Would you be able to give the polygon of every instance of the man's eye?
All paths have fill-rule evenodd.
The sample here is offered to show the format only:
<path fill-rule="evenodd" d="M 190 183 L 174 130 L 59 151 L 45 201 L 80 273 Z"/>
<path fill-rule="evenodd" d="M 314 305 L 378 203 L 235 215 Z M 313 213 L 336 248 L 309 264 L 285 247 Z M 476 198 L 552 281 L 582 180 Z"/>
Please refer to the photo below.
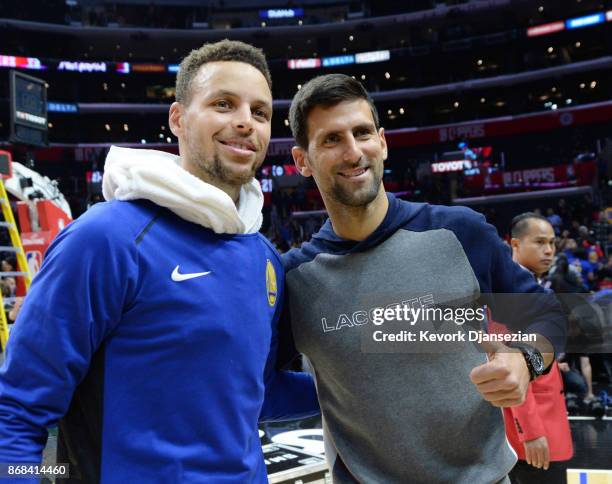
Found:
<path fill-rule="evenodd" d="M 254 111 L 254 115 L 261 118 L 268 119 L 269 117 L 268 112 L 262 109 L 257 109 Z"/>
<path fill-rule="evenodd" d="M 334 135 L 331 135 L 325 138 L 325 143 L 334 143 L 338 142 L 339 139 L 338 136 Z"/>
<path fill-rule="evenodd" d="M 221 108 L 222 109 L 226 109 L 230 107 L 230 103 L 228 101 L 224 100 L 219 100 L 214 103 L 215 107 Z"/>

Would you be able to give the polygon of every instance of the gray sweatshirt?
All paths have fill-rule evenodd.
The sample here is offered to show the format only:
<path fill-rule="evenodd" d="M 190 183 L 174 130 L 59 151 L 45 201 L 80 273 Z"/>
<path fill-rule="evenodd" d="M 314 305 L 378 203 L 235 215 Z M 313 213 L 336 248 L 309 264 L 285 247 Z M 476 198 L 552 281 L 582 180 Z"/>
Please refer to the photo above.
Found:
<path fill-rule="evenodd" d="M 413 325 L 397 321 L 375 324 L 375 308 L 403 306 L 415 308 L 468 306 L 477 307 L 482 293 L 503 292 L 542 292 L 531 275 L 511 260 L 509 251 L 483 217 L 468 209 L 408 203 L 388 195 L 390 204 L 388 212 L 380 227 L 367 239 L 358 243 L 335 236 L 329 220 L 310 242 L 284 256 L 293 336 L 296 349 L 307 357 L 316 380 L 326 435 L 326 451 L 335 483 L 494 483 L 504 478 L 516 462 L 516 455 L 506 440 L 502 411 L 484 400 L 470 381 L 470 370 L 486 361 L 486 356 L 472 341 L 459 341 L 442 344 L 373 343 L 373 332 L 393 333 L 430 331 L 437 334 L 464 332 L 479 329 L 451 321 L 419 321 Z M 556 342 L 565 336 L 565 321 L 559 307 L 551 303 L 530 311 L 528 321 L 518 313 L 515 329 L 539 333 Z"/>

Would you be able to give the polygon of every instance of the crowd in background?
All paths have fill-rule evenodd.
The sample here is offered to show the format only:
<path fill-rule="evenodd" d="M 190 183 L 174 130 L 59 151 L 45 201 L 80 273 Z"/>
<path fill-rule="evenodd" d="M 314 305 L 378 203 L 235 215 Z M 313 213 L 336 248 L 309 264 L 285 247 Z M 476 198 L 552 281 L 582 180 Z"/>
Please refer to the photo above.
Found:
<path fill-rule="evenodd" d="M 612 289 L 612 223 L 605 212 L 599 209 L 590 196 L 570 200 L 561 198 L 547 207 L 540 201 L 534 201 L 530 210 L 547 218 L 554 228 L 557 239 L 557 257 L 550 275 L 556 286 L 559 292 L 570 292 L 570 288 L 566 284 L 572 284 L 571 292 L 596 292 L 605 289 Z M 266 220 L 263 231 L 280 252 L 285 252 L 294 247 L 299 247 L 304 241 L 308 241 L 319 229 L 327 217 L 326 213 L 319 199 L 313 198 L 309 199 L 302 188 L 275 191 L 272 205 L 265 210 Z M 501 237 L 509 241 L 509 225 L 507 213 L 509 207 L 493 209 L 489 207 L 477 207 L 487 218 L 488 222 L 496 226 Z M 562 279 L 558 276 L 570 273 L 567 278 Z"/>

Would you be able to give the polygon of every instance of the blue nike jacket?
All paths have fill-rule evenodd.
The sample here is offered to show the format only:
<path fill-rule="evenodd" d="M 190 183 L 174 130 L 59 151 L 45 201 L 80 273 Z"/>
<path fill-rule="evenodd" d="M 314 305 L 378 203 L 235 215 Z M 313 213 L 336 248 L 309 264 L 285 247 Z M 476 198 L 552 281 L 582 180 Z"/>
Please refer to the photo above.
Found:
<path fill-rule="evenodd" d="M 166 209 L 144 200 L 135 202 L 114 201 L 96 205 L 61 233 L 49 249 L 10 336 L 5 364 L 0 372 L 0 462 L 40 462 L 48 427 L 59 421 L 58 462 L 70 463 L 71 482 L 104 483 L 267 483 L 257 426 L 258 419 L 298 418 L 318 412 L 313 383 L 305 374 L 276 372 L 274 362 L 277 349 L 277 322 L 283 296 L 284 272 L 277 252 L 259 233 L 222 235 L 183 219 Z"/>

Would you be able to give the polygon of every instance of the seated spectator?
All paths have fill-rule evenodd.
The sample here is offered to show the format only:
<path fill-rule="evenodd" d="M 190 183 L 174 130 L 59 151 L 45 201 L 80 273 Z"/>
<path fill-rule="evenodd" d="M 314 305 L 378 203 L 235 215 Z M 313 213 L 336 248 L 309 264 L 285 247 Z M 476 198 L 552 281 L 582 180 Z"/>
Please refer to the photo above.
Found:
<path fill-rule="evenodd" d="M 2 293 L 3 298 L 10 298 L 15 297 L 16 289 L 16 279 L 10 276 L 4 278 L 0 281 Z"/>
<path fill-rule="evenodd" d="M 570 270 L 570 265 L 567 256 L 564 254 L 560 254 L 557 258 L 555 264 L 551 270 L 547 279 L 548 283 L 547 286 L 551 288 L 556 293 L 575 293 L 586 292 L 579 273 L 574 270 Z"/>
<path fill-rule="evenodd" d="M 14 323 L 19 313 L 21 306 L 23 302 L 23 297 L 16 297 L 15 302 L 12 306 L 8 312 L 7 317 L 8 323 Z"/>
<path fill-rule="evenodd" d="M 561 229 L 563 222 L 561 218 L 558 214 L 556 214 L 553 208 L 549 208 L 547 211 L 547 218 L 548 220 L 551 224 L 552 225 L 556 235 L 560 235 Z"/>
<path fill-rule="evenodd" d="M 600 270 L 603 266 L 599 260 L 599 256 L 596 250 L 592 249 L 588 254 L 587 263 L 586 265 L 587 269 L 587 278 L 590 284 L 591 290 L 599 290 L 598 278 L 597 276 Z"/>
<path fill-rule="evenodd" d="M 588 393 L 588 388 L 587 383 L 583 375 L 575 367 L 569 364 L 575 359 L 570 355 L 566 356 L 562 355 L 558 364 L 558 366 L 562 376 L 564 389 L 567 396 L 575 395 L 579 400 L 584 400 Z"/>
<path fill-rule="evenodd" d="M 608 289 L 612 289 L 612 254 L 608 255 L 607 264 L 602 264 L 598 270 L 596 275 L 599 283 L 599 289 L 602 290 Z"/>
<path fill-rule="evenodd" d="M 578 235 L 577 242 L 578 246 L 587 249 L 594 245 L 595 241 L 593 235 L 585 225 L 578 226 Z"/>
<path fill-rule="evenodd" d="M 570 237 L 563 238 L 563 252 L 568 258 L 571 263 L 575 257 L 574 252 L 577 248 L 576 240 Z M 569 233 L 566 231 L 564 231 L 564 235 L 566 232 L 569 237 Z"/>
<path fill-rule="evenodd" d="M 13 257 L 5 257 L 0 263 L 0 271 L 3 272 L 14 272 L 16 271 L 17 263 L 16 259 Z"/>

